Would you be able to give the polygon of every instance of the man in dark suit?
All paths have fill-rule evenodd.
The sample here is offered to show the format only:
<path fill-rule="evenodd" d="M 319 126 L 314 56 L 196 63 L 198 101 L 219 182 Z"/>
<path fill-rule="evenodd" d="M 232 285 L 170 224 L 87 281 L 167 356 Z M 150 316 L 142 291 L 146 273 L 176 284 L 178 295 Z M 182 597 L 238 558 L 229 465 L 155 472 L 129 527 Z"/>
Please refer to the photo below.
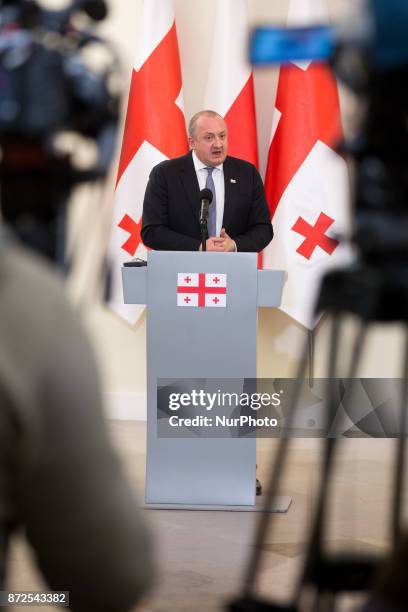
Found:
<path fill-rule="evenodd" d="M 143 207 L 142 238 L 145 245 L 157 250 L 196 251 L 201 248 L 201 236 L 199 220 L 200 206 L 199 191 L 207 186 L 213 193 L 213 201 L 210 207 L 209 234 L 206 245 L 208 251 L 226 252 L 230 251 L 249 252 L 260 252 L 272 240 L 273 234 L 269 209 L 260 175 L 252 164 L 234 157 L 228 157 L 228 136 L 226 123 L 221 116 L 213 111 L 202 111 L 193 116 L 189 125 L 189 143 L 191 151 L 187 155 L 160 163 L 152 169 L 146 190 Z"/>

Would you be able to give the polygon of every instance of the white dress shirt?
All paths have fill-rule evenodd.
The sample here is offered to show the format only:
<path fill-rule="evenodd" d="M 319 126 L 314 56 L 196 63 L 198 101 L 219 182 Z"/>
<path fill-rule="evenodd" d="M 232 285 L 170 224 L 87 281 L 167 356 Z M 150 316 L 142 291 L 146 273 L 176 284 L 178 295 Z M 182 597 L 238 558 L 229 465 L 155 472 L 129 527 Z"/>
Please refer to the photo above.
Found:
<path fill-rule="evenodd" d="M 212 175 L 215 187 L 216 195 L 216 236 L 219 236 L 222 228 L 223 218 L 224 213 L 225 191 L 223 167 L 223 163 L 215 166 Z M 192 156 L 194 165 L 199 185 L 200 190 L 204 189 L 205 187 L 208 174 L 207 165 L 201 162 L 193 149 Z"/>

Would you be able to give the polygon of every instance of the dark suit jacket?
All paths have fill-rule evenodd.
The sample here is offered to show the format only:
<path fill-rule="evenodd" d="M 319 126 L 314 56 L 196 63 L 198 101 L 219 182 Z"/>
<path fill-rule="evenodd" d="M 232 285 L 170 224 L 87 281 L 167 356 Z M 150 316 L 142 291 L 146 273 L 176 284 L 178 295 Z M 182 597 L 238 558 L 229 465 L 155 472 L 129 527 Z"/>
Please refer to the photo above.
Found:
<path fill-rule="evenodd" d="M 145 193 L 141 235 L 145 245 L 157 250 L 198 251 L 201 241 L 199 218 L 200 209 L 199 186 L 191 153 L 175 159 L 164 161 L 153 168 Z M 238 251 L 255 252 L 261 251 L 272 239 L 273 235 L 269 209 L 265 196 L 262 180 L 255 167 L 248 162 L 232 157 L 227 157 L 223 165 L 225 188 L 225 199 L 223 223 L 227 233 L 236 243 Z"/>

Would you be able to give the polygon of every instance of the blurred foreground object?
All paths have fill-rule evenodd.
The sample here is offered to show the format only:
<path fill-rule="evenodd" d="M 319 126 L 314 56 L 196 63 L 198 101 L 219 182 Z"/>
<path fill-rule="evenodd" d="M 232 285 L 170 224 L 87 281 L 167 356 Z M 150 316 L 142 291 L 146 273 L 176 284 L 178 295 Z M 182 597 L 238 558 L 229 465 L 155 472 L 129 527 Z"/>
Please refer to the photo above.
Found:
<path fill-rule="evenodd" d="M 408 562 L 408 534 L 405 532 L 393 553 L 375 577 L 373 588 L 373 596 L 369 603 L 364 607 L 362 612 L 405 612 L 408 608 L 408 585 L 406 577 Z"/>
<path fill-rule="evenodd" d="M 337 29 L 313 28 L 309 30 L 297 29 L 289 31 L 265 28 L 255 33 L 252 46 L 252 59 L 259 64 L 276 61 L 315 59 L 332 61 L 335 71 L 363 101 L 365 109 L 358 136 L 352 141 L 341 145 L 341 152 L 351 154 L 354 164 L 354 200 L 352 241 L 357 249 L 352 265 L 329 272 L 324 277 L 315 311 L 330 313 L 331 323 L 329 353 L 327 357 L 327 424 L 345 417 L 336 411 L 335 382 L 338 373 L 339 342 L 345 315 L 352 314 L 360 321 L 359 329 L 353 341 L 347 378 L 355 380 L 364 354 L 368 326 L 379 322 L 401 323 L 404 334 L 404 352 L 401 368 L 401 392 L 398 405 L 399 414 L 392 486 L 389 497 L 389 533 L 393 547 L 391 564 L 367 612 L 400 611 L 407 610 L 406 573 L 406 543 L 401 547 L 407 425 L 408 373 L 408 204 L 408 90 L 405 85 L 408 74 L 408 5 L 406 0 L 367 0 L 359 17 Z M 245 577 L 242 598 L 232 603 L 229 609 L 235 612 L 287 612 L 306 611 L 332 612 L 338 608 L 338 595 L 370 590 L 380 559 L 375 555 L 354 554 L 350 552 L 331 554 L 326 549 L 327 515 L 337 443 L 336 437 L 329 435 L 323 444 L 317 498 L 299 580 L 288 604 L 282 605 L 256 599 L 254 595 L 266 534 L 271 542 L 270 520 L 275 518 L 266 511 L 262 517 Z M 287 458 L 288 436 L 283 433 L 271 472 L 264 507 L 269 508 L 279 491 L 280 479 Z M 305 343 L 298 371 L 298 385 L 293 394 L 286 419 L 288 431 L 300 402 L 300 387 L 306 371 L 307 347 Z M 309 605 L 305 605 L 305 596 L 309 595 Z"/>
<path fill-rule="evenodd" d="M 7 550 L 10 537 L 16 529 L 23 528 L 36 556 L 39 567 L 50 587 L 58 591 L 70 591 L 70 609 L 81 612 L 128 612 L 144 595 L 152 580 L 151 542 L 143 520 L 108 439 L 103 417 L 101 397 L 94 359 L 84 332 L 64 297 L 62 287 L 52 273 L 32 253 L 28 254 L 1 234 L 0 239 L 0 422 L 0 590 L 4 589 Z"/>
<path fill-rule="evenodd" d="M 60 265 L 64 266 L 66 234 L 66 209 L 73 186 L 83 182 L 94 182 L 106 176 L 114 147 L 118 117 L 119 99 L 115 82 L 118 70 L 118 63 L 115 54 L 106 42 L 87 29 L 77 29 L 74 25 L 74 17 L 87 15 L 96 22 L 106 16 L 106 2 L 94 0 L 72 0 L 65 9 L 57 11 L 44 10 L 39 3 L 29 0 L 3 0 L 0 4 L 0 160 L 1 203 L 3 218 L 23 241 Z M 84 143 L 90 150 L 89 159 L 78 161 L 78 152 Z M 89 59 L 94 56 L 102 57 L 97 68 Z"/>

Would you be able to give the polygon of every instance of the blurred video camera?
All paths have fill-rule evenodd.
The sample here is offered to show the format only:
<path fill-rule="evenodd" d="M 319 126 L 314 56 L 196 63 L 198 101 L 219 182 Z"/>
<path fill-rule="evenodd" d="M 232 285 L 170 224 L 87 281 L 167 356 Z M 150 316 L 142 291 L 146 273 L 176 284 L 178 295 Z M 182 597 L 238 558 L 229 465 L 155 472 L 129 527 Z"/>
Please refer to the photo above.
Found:
<path fill-rule="evenodd" d="M 329 423 L 338 417 L 333 381 L 338 377 L 337 362 L 344 315 L 351 313 L 361 319 L 352 346 L 348 377 L 355 380 L 366 348 L 367 329 L 369 324 L 387 321 L 403 323 L 407 348 L 408 288 L 408 89 L 406 85 L 408 74 L 408 2 L 404 0 L 363 0 L 349 5 L 358 9 L 351 18 L 336 27 L 317 24 L 312 27 L 291 28 L 261 27 L 253 32 L 250 47 L 251 62 L 256 66 L 301 61 L 330 62 L 337 76 L 359 96 L 363 107 L 358 135 L 348 142 L 339 144 L 339 152 L 350 154 L 354 158 L 353 227 L 352 241 L 356 247 L 356 255 L 351 265 L 331 270 L 324 275 L 316 308 L 318 312 L 326 311 L 330 318 L 330 340 L 327 358 L 328 369 L 327 384 L 329 400 L 326 407 Z M 376 585 L 375 572 L 381 559 L 375 555 L 345 551 L 337 554 L 326 550 L 325 541 L 331 480 L 334 466 L 336 438 L 329 435 L 324 442 L 317 498 L 300 576 L 288 604 L 269 602 L 256 597 L 255 591 L 266 533 L 270 539 L 270 506 L 278 491 L 288 449 L 288 436 L 282 435 L 266 492 L 265 511 L 258 525 L 256 538 L 248 564 L 241 596 L 229 606 L 230 612 L 296 612 L 303 610 L 332 612 L 339 609 L 338 597 L 343 594 L 366 591 L 374 585 L 376 591 L 366 611 L 408 610 L 408 594 L 406 572 L 408 535 L 404 532 L 403 510 L 407 436 L 408 347 L 402 365 L 403 386 L 399 400 L 399 427 L 393 470 L 393 485 L 390 497 L 389 526 L 393 548 L 389 565 L 381 582 Z M 298 389 L 305 374 L 308 349 L 306 340 L 298 371 Z M 291 423 L 299 403 L 299 394 L 294 392 L 286 423 Z"/>
<path fill-rule="evenodd" d="M 106 176 L 114 146 L 119 113 L 118 59 L 109 44 L 93 32 L 90 24 L 104 19 L 107 13 L 106 3 L 102 0 L 71 0 L 62 10 L 48 10 L 33 0 L 3 0 L 0 4 L 0 143 L 1 151 L 0 172 L 2 217 L 25 243 L 37 249 L 53 260 L 62 263 L 64 258 L 66 207 L 72 188 L 80 182 L 96 181 Z M 78 155 L 81 146 L 85 142 L 88 156 Z"/>

